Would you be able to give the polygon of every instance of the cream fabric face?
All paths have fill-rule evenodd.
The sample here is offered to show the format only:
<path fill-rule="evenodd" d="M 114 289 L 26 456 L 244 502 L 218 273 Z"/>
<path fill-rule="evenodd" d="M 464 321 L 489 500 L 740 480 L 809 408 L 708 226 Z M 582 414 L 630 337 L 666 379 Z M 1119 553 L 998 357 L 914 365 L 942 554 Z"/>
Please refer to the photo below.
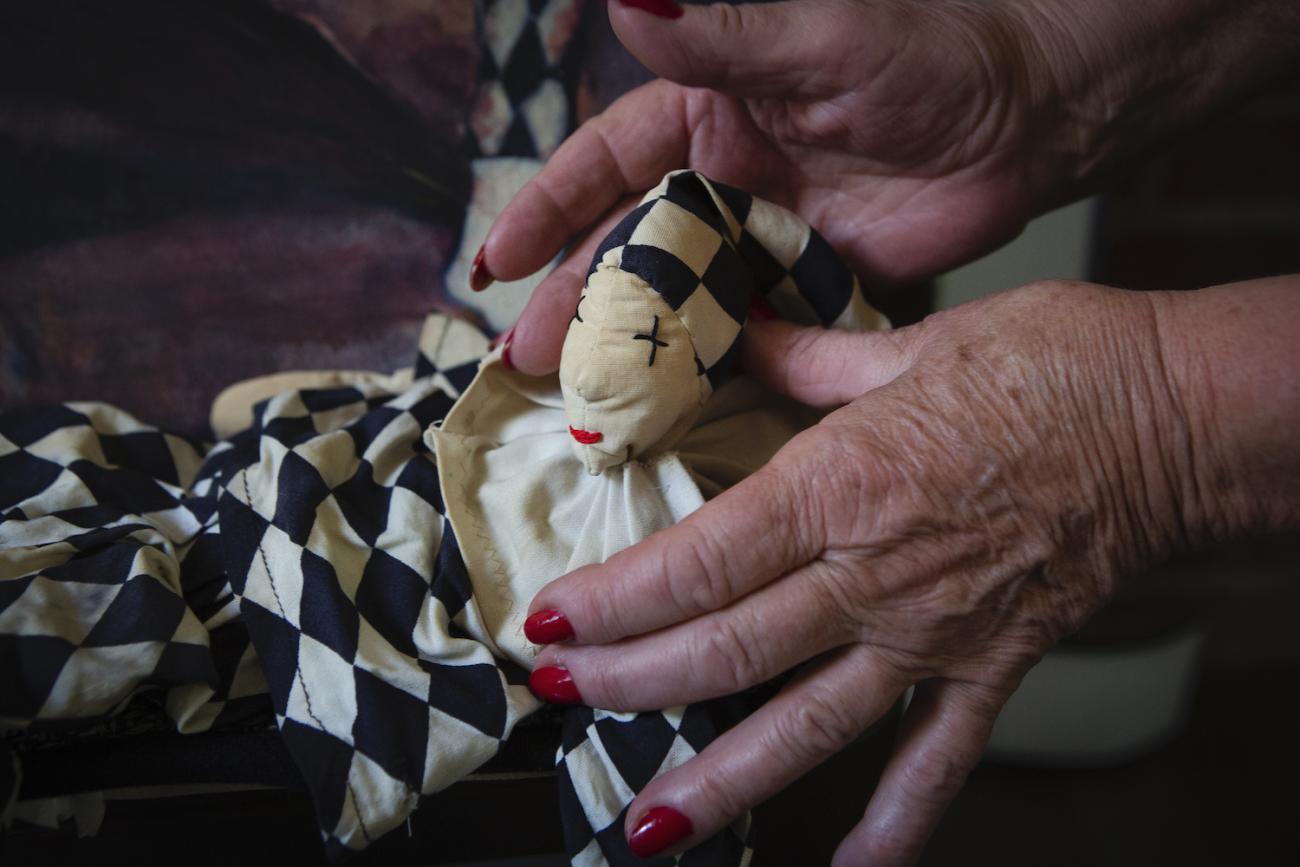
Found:
<path fill-rule="evenodd" d="M 499 654 L 528 667 L 537 651 L 521 631 L 529 603 L 545 584 L 579 567 L 601 561 L 686 517 L 699 506 L 761 467 L 792 436 L 818 419 L 815 412 L 769 392 L 744 376 L 732 377 L 715 391 L 671 449 L 651 458 L 624 462 L 594 476 L 574 453 L 558 376 L 530 377 L 504 368 L 497 354 L 489 357 L 443 422 L 428 429 L 424 439 L 435 453 L 447 515 L 458 540 L 473 587 L 473 616 L 460 625 Z"/>
<path fill-rule="evenodd" d="M 559 379 L 575 452 L 588 473 L 599 474 L 628 461 L 664 452 L 690 426 L 705 398 L 705 377 L 701 376 L 693 342 L 682 321 L 665 300 L 637 276 L 620 270 L 611 263 L 602 263 L 589 279 L 563 344 Z"/>

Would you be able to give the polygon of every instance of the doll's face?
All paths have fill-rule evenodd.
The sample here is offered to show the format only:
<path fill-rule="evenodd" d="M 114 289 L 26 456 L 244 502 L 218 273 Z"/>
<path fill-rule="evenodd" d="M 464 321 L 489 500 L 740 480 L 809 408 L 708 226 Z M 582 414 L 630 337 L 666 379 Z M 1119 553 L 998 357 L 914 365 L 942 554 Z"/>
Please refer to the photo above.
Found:
<path fill-rule="evenodd" d="M 665 300 L 633 275 L 603 264 L 588 280 L 563 344 L 559 378 L 575 450 L 590 474 L 597 474 L 646 453 L 696 411 L 703 401 L 702 383 L 690 334 Z"/>

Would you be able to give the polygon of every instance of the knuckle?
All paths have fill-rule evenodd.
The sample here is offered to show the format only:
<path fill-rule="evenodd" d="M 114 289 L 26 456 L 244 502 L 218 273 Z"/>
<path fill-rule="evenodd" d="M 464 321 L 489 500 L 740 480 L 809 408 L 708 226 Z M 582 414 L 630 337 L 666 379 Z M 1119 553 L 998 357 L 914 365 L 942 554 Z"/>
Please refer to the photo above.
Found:
<path fill-rule="evenodd" d="M 788 524 L 789 532 L 794 534 L 806 551 L 820 552 L 829 544 L 868 537 L 875 523 L 878 510 L 872 506 L 884 500 L 891 483 L 882 469 L 889 465 L 877 452 L 863 442 L 855 426 L 841 427 L 842 421 L 828 427 L 829 416 L 821 424 L 798 435 L 791 443 L 794 447 L 783 451 L 772 469 L 783 477 L 780 491 L 787 513 L 799 517 Z"/>
<path fill-rule="evenodd" d="M 941 806 L 951 800 L 963 785 L 972 767 L 960 757 L 948 751 L 936 749 L 923 752 L 903 768 L 904 784 L 914 797 L 926 803 Z"/>
<path fill-rule="evenodd" d="M 747 635 L 731 621 L 724 619 L 713 625 L 705 635 L 702 658 L 714 666 L 719 680 L 718 687 L 726 693 L 734 693 L 753 685 L 764 678 L 766 668 L 758 651 L 756 643 L 749 640 Z"/>
<path fill-rule="evenodd" d="M 726 556 L 723 547 L 716 544 L 712 536 L 693 522 L 686 522 L 680 525 L 683 538 L 679 539 L 672 549 L 673 557 L 680 560 L 671 564 L 666 576 L 672 603 L 687 616 L 694 616 L 719 609 L 732 600 L 734 593 L 726 566 Z"/>
<path fill-rule="evenodd" d="M 618 666 L 598 665 L 585 665 L 577 679 L 578 688 L 585 701 L 597 703 L 601 708 L 617 711 L 631 710 L 632 699 L 625 687 Z"/>
<path fill-rule="evenodd" d="M 808 577 L 817 591 L 812 597 L 815 614 L 831 634 L 844 639 L 860 639 L 867 638 L 863 631 L 873 612 L 879 609 L 881 594 L 878 584 L 866 572 L 866 568 L 857 555 L 829 552 L 822 559 L 807 570 Z"/>
<path fill-rule="evenodd" d="M 625 582 L 602 582 L 600 586 L 592 586 L 585 592 L 575 593 L 571 597 L 576 604 L 572 607 L 586 615 L 577 622 L 581 631 L 578 636 L 583 643 L 601 643 L 627 637 L 633 633 L 633 627 L 628 618 L 628 612 L 639 610 L 634 606 L 636 589 L 625 586 Z M 568 612 L 564 607 L 559 610 Z"/>
<path fill-rule="evenodd" d="M 734 785 L 734 779 L 731 775 L 712 773 L 705 773 L 698 776 L 696 784 L 700 798 L 719 816 L 729 819 L 739 816 L 752 806 Z"/>
<path fill-rule="evenodd" d="M 818 404 L 828 408 L 844 402 L 837 397 L 842 385 L 857 369 L 850 366 L 856 354 L 845 351 L 845 343 L 855 340 L 860 336 L 809 328 L 802 329 L 792 336 L 777 374 L 778 383 L 786 390 L 794 390 L 801 394 L 809 394 L 819 397 Z"/>
<path fill-rule="evenodd" d="M 805 766 L 816 764 L 847 746 L 860 732 L 861 727 L 844 706 L 834 695 L 814 693 L 783 717 L 777 728 L 777 736 L 784 750 Z"/>
<path fill-rule="evenodd" d="M 814 427 L 798 434 L 752 477 L 754 488 L 769 505 L 774 523 L 793 550 L 785 552 L 791 560 L 809 559 L 824 548 L 825 538 L 824 514 L 835 496 L 833 489 L 822 488 L 822 479 L 830 475 L 824 455 L 827 448 L 834 446 L 835 439 Z"/>
<path fill-rule="evenodd" d="M 555 610 L 563 613 L 575 627 L 584 643 L 603 637 L 608 633 L 608 617 L 614 613 L 611 601 L 608 597 L 615 594 L 593 594 L 587 591 L 586 583 L 576 574 L 572 574 L 555 582 L 560 587 L 549 586 L 533 600 L 533 607 L 539 610 Z"/>
<path fill-rule="evenodd" d="M 725 44 L 731 41 L 742 41 L 746 35 L 752 28 L 752 10 L 743 5 L 723 4 L 717 4 L 712 7 L 714 16 L 713 29 L 716 39 Z"/>
<path fill-rule="evenodd" d="M 708 6 L 713 16 L 710 25 L 711 44 L 740 46 L 760 44 L 764 43 L 763 30 L 768 13 L 759 6 L 746 4 L 719 3 Z M 690 69 L 693 81 L 686 83 L 707 84 L 720 75 L 725 79 L 732 77 L 743 62 L 737 52 L 702 52 L 697 49 L 691 58 Z"/>

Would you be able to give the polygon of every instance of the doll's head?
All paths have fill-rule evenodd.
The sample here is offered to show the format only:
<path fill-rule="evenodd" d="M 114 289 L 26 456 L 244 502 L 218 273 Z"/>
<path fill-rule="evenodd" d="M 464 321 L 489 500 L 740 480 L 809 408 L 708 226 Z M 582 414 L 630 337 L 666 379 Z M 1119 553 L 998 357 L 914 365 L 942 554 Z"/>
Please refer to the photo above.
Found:
<path fill-rule="evenodd" d="M 652 448 L 671 439 L 688 427 L 707 395 L 708 383 L 699 368 L 692 337 L 673 308 L 638 276 L 605 263 L 590 275 L 571 321 L 562 352 L 560 381 L 575 450 L 589 472 L 595 474 L 643 455 Z"/>
<path fill-rule="evenodd" d="M 589 473 L 598 474 L 631 460 L 669 448 L 692 425 L 702 405 L 731 367 L 753 296 L 761 292 L 781 315 L 796 322 L 860 329 L 888 327 L 888 323 L 864 301 L 857 281 L 817 233 L 790 212 L 690 171 L 671 172 L 599 245 L 562 349 L 559 377 L 575 451 Z"/>

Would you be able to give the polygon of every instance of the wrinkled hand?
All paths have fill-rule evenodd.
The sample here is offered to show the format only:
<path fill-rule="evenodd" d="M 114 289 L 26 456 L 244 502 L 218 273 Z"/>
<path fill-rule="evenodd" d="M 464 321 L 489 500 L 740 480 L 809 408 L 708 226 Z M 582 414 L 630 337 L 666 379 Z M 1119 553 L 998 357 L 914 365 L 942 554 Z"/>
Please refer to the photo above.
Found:
<path fill-rule="evenodd" d="M 690 167 L 793 209 L 820 230 L 869 286 L 916 279 L 964 262 L 1014 236 L 1039 208 L 1060 167 L 1043 118 L 1049 76 L 1034 64 L 1027 27 L 1003 4 L 803 0 L 778 4 L 690 6 L 674 21 L 610 3 L 610 20 L 625 46 L 663 79 L 633 91 L 579 129 L 498 217 L 484 245 L 483 264 L 497 278 L 518 279 L 546 265 L 567 243 L 575 242 L 568 256 L 534 294 L 513 335 L 512 361 L 522 371 L 539 375 L 557 369 L 562 338 L 597 243 L 642 193 L 672 169 Z"/>
<path fill-rule="evenodd" d="M 812 405 L 837 409 L 788 444 L 767 466 L 678 524 L 600 564 L 575 571 L 543 589 L 530 610 L 562 613 L 577 637 L 543 649 L 534 668 L 566 668 L 585 704 L 616 710 L 656 709 L 733 693 L 808 663 L 776 697 L 689 762 L 651 782 L 628 810 L 629 834 L 649 809 L 666 805 L 686 816 L 695 830 L 682 845 L 702 840 L 851 742 L 915 684 L 901 737 L 864 818 L 840 847 L 835 865 L 910 863 L 981 753 L 1000 708 L 1025 673 L 1061 636 L 1075 629 L 1113 592 L 1117 577 L 1185 543 L 1181 534 L 1200 520 L 1180 512 L 1183 467 L 1166 449 L 1186 427 L 1163 372 L 1153 302 L 1143 295 L 1093 286 L 1030 286 L 946 312 L 894 333 L 851 334 L 762 322 L 747 329 L 747 369 L 774 387 Z"/>

